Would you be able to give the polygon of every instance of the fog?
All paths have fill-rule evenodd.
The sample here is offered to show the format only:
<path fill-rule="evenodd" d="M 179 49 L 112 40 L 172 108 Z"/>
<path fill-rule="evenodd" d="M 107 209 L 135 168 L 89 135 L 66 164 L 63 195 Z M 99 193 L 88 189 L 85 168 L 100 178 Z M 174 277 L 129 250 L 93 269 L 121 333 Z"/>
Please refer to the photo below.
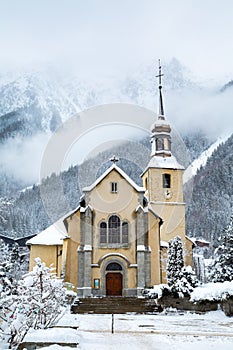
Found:
<path fill-rule="evenodd" d="M 68 65 L 87 75 L 101 76 L 114 73 L 120 74 L 136 67 L 139 62 L 144 63 L 153 58 L 171 59 L 175 55 L 192 71 L 194 76 L 203 79 L 212 78 L 225 79 L 233 74 L 233 52 L 231 48 L 233 29 L 232 15 L 233 11 L 233 1 L 227 0 L 222 2 L 209 0 L 166 0 L 162 1 L 158 0 L 100 0 L 96 1 L 90 0 L 81 1 L 73 0 L 60 1 L 54 0 L 9 0 L 0 2 L 0 37 L 1 45 L 0 70 L 11 69 L 21 66 L 28 66 L 43 62 L 59 63 L 61 68 Z"/>
<path fill-rule="evenodd" d="M 233 88 L 223 93 L 219 93 L 219 91 L 213 91 L 205 90 L 193 91 L 185 90 L 174 92 L 170 92 L 167 96 L 167 116 L 181 133 L 184 134 L 192 132 L 196 130 L 201 130 L 211 138 L 216 138 L 227 133 L 233 132 L 232 104 Z"/>
<path fill-rule="evenodd" d="M 144 96 L 142 90 L 142 96 L 140 96 L 140 104 L 152 111 L 144 118 L 140 115 L 135 114 L 122 117 L 122 113 L 114 112 L 114 105 L 103 121 L 103 113 L 97 114 L 94 125 L 89 121 L 88 123 L 89 114 L 88 110 L 83 112 L 84 118 L 74 127 L 68 127 L 68 133 L 66 137 L 67 143 L 63 158 L 59 160 L 60 163 L 59 168 L 53 169 L 52 159 L 59 157 L 59 141 L 53 152 L 54 156 L 49 158 L 49 171 L 44 175 L 48 175 L 53 171 L 58 172 L 66 169 L 71 165 L 79 164 L 85 159 L 92 156 L 96 148 L 107 143 L 118 140 L 125 141 L 135 139 L 142 137 L 149 136 L 150 125 L 156 120 L 157 99 L 146 90 Z M 172 128 L 182 136 L 197 131 L 201 130 L 213 141 L 220 136 L 233 132 L 232 103 L 232 88 L 221 93 L 217 90 L 211 90 L 206 88 L 184 89 L 166 90 L 163 93 L 166 119 L 171 123 Z M 47 148 L 54 136 L 52 134 L 38 133 L 35 136 L 22 138 L 18 137 L 9 139 L 5 144 L 1 145 L 1 153 L 0 166 L 4 171 L 27 184 L 32 184 L 38 182 L 40 178 L 41 166 L 42 159 Z M 126 94 L 125 96 L 120 96 L 121 102 L 138 104 Z M 107 104 L 112 102 L 113 95 L 108 101 L 107 96 L 103 96 L 103 101 Z M 75 133 L 71 143 L 69 130 Z M 67 127 L 69 119 L 64 125 L 65 130 Z M 114 100 L 118 100 L 117 94 Z"/>
<path fill-rule="evenodd" d="M 203 130 L 212 138 L 233 130 L 232 105 L 232 89 L 219 94 L 220 87 L 233 78 L 233 52 L 232 47 L 233 25 L 232 17 L 233 9 L 233 1 L 227 0 L 222 2 L 209 0 L 163 0 L 110 0 L 86 1 L 68 0 L 64 1 L 50 0 L 9 0 L 0 2 L 0 37 L 1 45 L 0 68 L 0 81 L 4 82 L 4 73 L 29 69 L 39 69 L 43 66 L 48 66 L 50 71 L 58 72 L 63 77 L 67 78 L 74 74 L 90 83 L 97 82 L 104 90 L 99 89 L 101 103 L 123 102 L 137 104 L 157 112 L 157 83 L 154 77 L 153 86 L 138 71 L 139 67 L 145 67 L 153 61 L 155 69 L 147 73 L 154 76 L 157 72 L 157 61 L 160 57 L 165 65 L 175 56 L 186 68 L 187 78 L 195 83 L 184 87 L 166 88 L 166 80 L 170 77 L 165 74 L 164 100 L 166 116 L 176 130 L 182 134 L 197 130 Z M 0 166 L 10 173 L 28 183 L 38 182 L 41 160 L 50 135 L 37 134 L 32 137 L 11 139 L 1 146 Z M 67 155 L 64 167 L 81 161 L 86 155 L 83 151 L 77 158 L 77 151 Z M 105 132 L 101 137 L 91 135 L 93 145 L 108 141 L 111 133 Z M 139 86 L 139 90 L 123 85 L 130 76 Z M 142 122 L 135 118 L 135 126 Z M 173 74 L 180 73 L 175 66 Z M 109 122 L 116 122 L 109 116 Z M 149 125 L 144 124 L 143 128 L 148 129 Z M 90 144 L 87 152 L 91 152 Z"/>
<path fill-rule="evenodd" d="M 9 175 L 16 179 L 21 181 L 26 184 L 29 185 L 36 183 L 39 181 L 40 166 L 44 150 L 45 150 L 47 142 L 48 142 L 49 136 L 45 134 L 37 134 L 32 137 L 28 137 L 22 138 L 17 137 L 13 139 L 8 140 L 4 145 L 1 145 L 1 149 L 0 168 Z"/>

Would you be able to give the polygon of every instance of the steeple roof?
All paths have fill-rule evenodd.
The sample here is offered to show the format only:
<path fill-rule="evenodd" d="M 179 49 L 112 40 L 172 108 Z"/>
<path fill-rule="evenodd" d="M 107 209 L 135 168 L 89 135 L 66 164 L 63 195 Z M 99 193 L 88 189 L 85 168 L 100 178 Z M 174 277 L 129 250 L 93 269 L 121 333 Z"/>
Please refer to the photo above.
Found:
<path fill-rule="evenodd" d="M 162 75 L 163 77 L 162 70 L 160 60 L 159 61 L 159 74 L 155 77 L 159 78 L 159 87 L 158 85 L 159 93 L 159 101 L 158 114 L 158 118 L 151 128 L 152 136 L 151 134 L 152 149 L 151 156 L 168 157 L 172 156 L 171 155 L 171 135 L 170 137 L 171 128 L 169 124 L 165 119 L 164 110 L 163 98 L 162 93 Z"/>

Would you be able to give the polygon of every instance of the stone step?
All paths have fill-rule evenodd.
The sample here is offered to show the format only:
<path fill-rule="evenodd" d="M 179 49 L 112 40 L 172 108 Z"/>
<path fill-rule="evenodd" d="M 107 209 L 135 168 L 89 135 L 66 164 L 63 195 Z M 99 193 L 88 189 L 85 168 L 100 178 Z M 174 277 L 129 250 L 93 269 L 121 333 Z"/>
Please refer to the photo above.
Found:
<path fill-rule="evenodd" d="M 161 311 L 159 307 L 155 304 L 154 300 L 150 299 L 133 297 L 106 297 L 104 298 L 84 298 L 74 302 L 71 308 L 72 313 L 77 313 L 112 314 L 118 314 L 131 312 L 140 313 L 152 313 Z"/>

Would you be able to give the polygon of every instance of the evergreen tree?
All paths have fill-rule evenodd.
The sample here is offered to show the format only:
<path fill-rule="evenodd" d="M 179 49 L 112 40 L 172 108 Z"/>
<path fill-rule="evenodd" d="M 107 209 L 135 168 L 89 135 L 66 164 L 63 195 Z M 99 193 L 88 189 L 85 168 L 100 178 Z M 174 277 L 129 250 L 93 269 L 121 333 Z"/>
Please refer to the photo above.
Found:
<path fill-rule="evenodd" d="M 217 282 L 232 281 L 233 279 L 233 213 L 231 216 L 229 225 L 225 228 L 219 238 L 219 245 L 215 252 L 216 253 L 216 257 L 211 267 L 209 275 L 209 279 L 213 282 Z"/>
<path fill-rule="evenodd" d="M 172 240 L 169 241 L 167 264 L 167 282 L 171 292 L 177 296 L 177 295 L 181 297 L 185 296 L 189 296 L 191 291 L 198 285 L 198 281 L 194 272 L 190 266 L 184 266 L 183 249 L 182 242 L 181 238 L 177 236 Z"/>
<path fill-rule="evenodd" d="M 16 243 L 15 243 L 10 252 L 9 257 L 9 263 L 8 274 L 12 281 L 17 280 L 19 280 L 21 277 L 21 258 L 20 254 L 19 245 Z"/>
<path fill-rule="evenodd" d="M 181 279 L 182 275 L 182 269 L 184 265 L 183 253 L 182 242 L 181 238 L 178 236 L 168 242 L 169 246 L 168 245 L 167 260 L 167 280 L 168 286 L 173 286 L 177 281 Z"/>
<path fill-rule="evenodd" d="M 4 293 L 9 294 L 12 286 L 11 283 L 12 280 L 10 274 L 10 266 L 9 259 L 10 253 L 9 246 L 2 241 L 4 240 L 0 240 L 0 295 L 1 297 L 3 292 Z"/>

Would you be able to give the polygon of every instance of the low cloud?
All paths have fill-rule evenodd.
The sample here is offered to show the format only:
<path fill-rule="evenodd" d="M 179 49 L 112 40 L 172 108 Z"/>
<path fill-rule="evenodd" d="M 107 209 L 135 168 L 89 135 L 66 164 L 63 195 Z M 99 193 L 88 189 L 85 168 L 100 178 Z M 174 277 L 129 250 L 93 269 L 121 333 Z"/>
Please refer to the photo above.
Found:
<path fill-rule="evenodd" d="M 174 91 L 170 92 L 167 97 L 167 117 L 181 133 L 189 133 L 196 130 L 202 130 L 211 137 L 215 138 L 221 135 L 221 134 L 233 132 L 232 103 L 232 96 L 233 90 L 231 89 L 223 93 L 215 92 L 204 90 L 196 90 L 194 91 L 186 89 L 188 90 Z"/>
<path fill-rule="evenodd" d="M 32 184 L 38 182 L 39 177 L 40 165 L 43 153 L 48 140 L 48 135 L 42 134 L 37 134 L 31 137 L 9 139 L 1 148 L 1 152 L 0 167 L 2 167 L 6 173 L 21 181 L 26 184 Z"/>

